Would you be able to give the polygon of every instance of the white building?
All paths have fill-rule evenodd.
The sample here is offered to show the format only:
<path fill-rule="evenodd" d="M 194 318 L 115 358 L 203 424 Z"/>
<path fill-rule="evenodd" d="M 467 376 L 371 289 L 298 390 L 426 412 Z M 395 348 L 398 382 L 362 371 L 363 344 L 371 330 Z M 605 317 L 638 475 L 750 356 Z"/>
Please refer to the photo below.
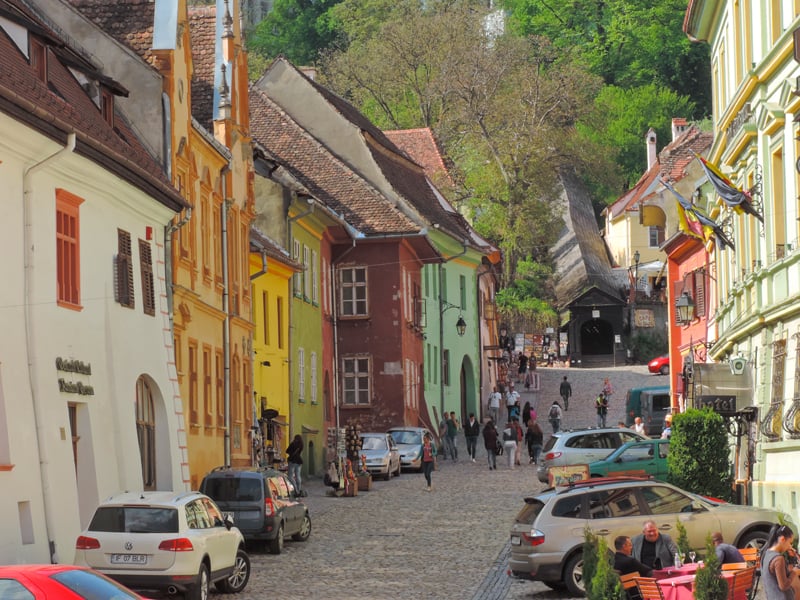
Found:
<path fill-rule="evenodd" d="M 49 28 L 32 14 L 12 9 L 20 17 L 13 22 L 0 16 L 0 184 L 4 190 L 0 202 L 0 333 L 0 557 L 0 563 L 72 562 L 75 540 L 100 499 L 121 490 L 183 489 L 183 420 L 175 370 L 165 280 L 165 228 L 185 204 L 114 107 L 114 94 L 126 91 L 100 73 L 82 55 L 40 34 Z M 0 0 L 3 11 L 18 4 L 12 0 Z"/>

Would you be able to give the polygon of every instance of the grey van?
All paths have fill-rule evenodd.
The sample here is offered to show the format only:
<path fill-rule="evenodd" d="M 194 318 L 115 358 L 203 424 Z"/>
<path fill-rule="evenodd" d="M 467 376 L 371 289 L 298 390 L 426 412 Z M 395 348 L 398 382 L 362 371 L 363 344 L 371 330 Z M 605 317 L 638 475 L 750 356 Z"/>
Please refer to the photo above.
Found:
<path fill-rule="evenodd" d="M 297 499 L 293 484 L 284 473 L 273 469 L 251 468 L 217 467 L 204 477 L 200 487 L 202 492 L 213 499 L 223 513 L 232 517 L 235 525 L 242 533 L 246 541 L 265 543 L 273 554 L 280 554 L 283 548 L 285 536 L 290 536 L 297 541 L 307 541 L 311 531 L 311 522 L 306 505 Z"/>
<path fill-rule="evenodd" d="M 626 398 L 626 425 L 630 427 L 634 424 L 635 417 L 641 417 L 645 428 L 645 432 L 648 436 L 659 437 L 663 431 L 665 416 L 671 412 L 670 386 L 652 386 L 654 387 L 631 388 L 628 392 Z"/>

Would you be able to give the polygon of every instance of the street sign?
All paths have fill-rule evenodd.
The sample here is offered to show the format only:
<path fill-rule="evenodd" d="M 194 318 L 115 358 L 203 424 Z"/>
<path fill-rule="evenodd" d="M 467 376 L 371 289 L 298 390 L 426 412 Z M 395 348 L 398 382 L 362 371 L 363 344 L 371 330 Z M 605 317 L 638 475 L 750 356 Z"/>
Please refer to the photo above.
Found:
<path fill-rule="evenodd" d="M 702 395 L 697 400 L 696 405 L 697 409 L 710 408 L 723 416 L 730 415 L 737 413 L 737 396 L 733 395 Z"/>

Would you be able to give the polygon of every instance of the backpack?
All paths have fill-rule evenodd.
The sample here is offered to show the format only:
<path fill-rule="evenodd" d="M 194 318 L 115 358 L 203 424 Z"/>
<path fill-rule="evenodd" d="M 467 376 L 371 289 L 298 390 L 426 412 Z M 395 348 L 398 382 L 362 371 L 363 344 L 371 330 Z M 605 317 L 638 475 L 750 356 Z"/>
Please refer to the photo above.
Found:
<path fill-rule="evenodd" d="M 557 419 L 559 416 L 559 412 L 557 404 L 553 404 L 550 409 L 549 414 L 549 418 L 552 419 Z"/>

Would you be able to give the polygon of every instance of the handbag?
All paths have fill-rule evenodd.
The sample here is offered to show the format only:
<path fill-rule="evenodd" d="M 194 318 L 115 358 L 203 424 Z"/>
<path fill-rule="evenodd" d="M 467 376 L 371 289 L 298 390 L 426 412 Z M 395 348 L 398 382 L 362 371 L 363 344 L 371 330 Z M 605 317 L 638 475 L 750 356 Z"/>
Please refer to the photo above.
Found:
<path fill-rule="evenodd" d="M 502 455 L 504 450 L 503 451 L 503 446 L 499 439 L 496 442 L 495 454 L 498 455 Z"/>

